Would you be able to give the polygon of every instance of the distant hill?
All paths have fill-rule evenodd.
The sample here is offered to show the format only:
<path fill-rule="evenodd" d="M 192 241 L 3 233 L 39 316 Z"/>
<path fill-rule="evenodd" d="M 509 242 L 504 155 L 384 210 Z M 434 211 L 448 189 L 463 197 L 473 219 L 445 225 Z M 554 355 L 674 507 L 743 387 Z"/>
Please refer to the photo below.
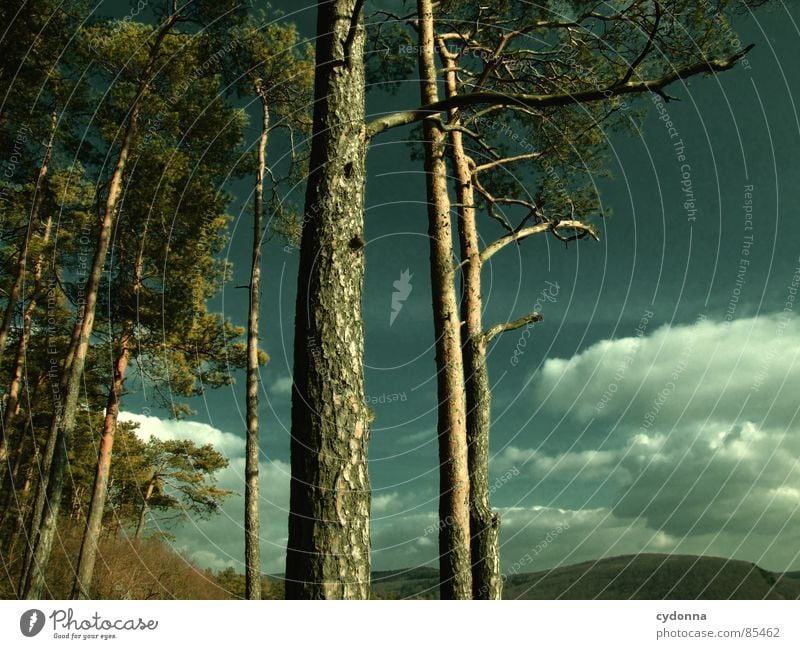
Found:
<path fill-rule="evenodd" d="M 748 562 L 707 556 L 649 554 L 641 554 L 609 558 L 562 567 L 540 572 L 512 575 L 507 578 L 504 588 L 504 599 L 795 599 L 800 599 L 800 573 L 773 573 Z M 411 569 L 373 573 L 372 589 L 376 596 L 394 598 L 438 598 L 437 570 L 430 568 Z"/>

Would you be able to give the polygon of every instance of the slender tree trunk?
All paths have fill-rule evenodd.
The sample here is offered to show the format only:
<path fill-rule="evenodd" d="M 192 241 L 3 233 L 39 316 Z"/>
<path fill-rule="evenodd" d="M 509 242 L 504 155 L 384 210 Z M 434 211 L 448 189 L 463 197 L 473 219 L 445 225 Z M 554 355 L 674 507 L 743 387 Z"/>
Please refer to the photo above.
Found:
<path fill-rule="evenodd" d="M 92 582 L 108 489 L 108 483 L 110 474 L 113 448 L 121 399 L 122 390 L 130 352 L 128 335 L 124 334 L 121 339 L 121 348 L 115 362 L 113 380 L 108 397 L 94 483 L 87 520 L 80 551 L 75 579 L 73 583 L 71 599 L 88 599 Z"/>
<path fill-rule="evenodd" d="M 8 296 L 6 306 L 0 326 L 0 362 L 5 352 L 8 336 L 22 289 L 27 263 L 28 253 L 43 199 L 42 184 L 47 174 L 53 148 L 57 125 L 57 113 L 54 109 L 51 116 L 51 126 L 44 156 L 37 176 L 32 207 L 29 220 L 18 259 L 16 275 Z M 3 415 L 3 425 L 0 431 L 0 485 L 4 481 L 8 459 L 8 443 L 7 436 L 10 432 L 8 425 L 16 410 L 16 402 L 12 403 L 13 398 L 9 391 Z M 19 352 L 22 347 L 22 362 L 24 363 L 24 349 L 30 329 L 29 317 L 33 308 L 28 308 L 23 316 L 28 316 L 28 334 L 23 333 L 24 342 L 19 344 L 12 375 L 12 388 L 17 374 L 21 377 L 21 370 Z M 48 219 L 48 234 L 50 219 Z"/>
<path fill-rule="evenodd" d="M 491 509 L 489 489 L 489 442 L 491 422 L 491 393 L 486 360 L 486 346 L 483 333 L 482 312 L 481 277 L 482 266 L 477 228 L 471 165 L 464 148 L 462 131 L 454 130 L 450 132 L 451 155 L 455 179 L 459 218 L 460 257 L 464 263 L 462 275 L 461 311 L 467 415 L 468 462 L 469 466 L 472 591 L 474 599 L 501 600 L 502 588 L 499 549 L 500 516 Z M 448 98 L 457 95 L 456 61 L 447 54 L 445 42 L 438 42 L 446 70 L 446 85 Z M 450 113 L 450 124 L 456 126 L 460 123 L 459 112 L 453 109 Z"/>
<path fill-rule="evenodd" d="M 470 561 L 469 478 L 463 365 L 461 343 L 460 320 L 455 289 L 455 280 L 450 202 L 447 190 L 447 168 L 445 158 L 446 135 L 435 120 L 429 118 L 423 122 L 425 137 L 426 181 L 429 218 L 430 261 L 435 335 L 438 396 L 438 425 L 440 476 L 439 534 L 440 550 L 440 595 L 442 599 L 469 599 L 472 594 Z M 438 102 L 437 75 L 435 59 L 433 0 L 418 0 L 419 30 L 419 62 L 422 104 Z"/>
<path fill-rule="evenodd" d="M 258 147 L 258 164 L 254 194 L 254 207 L 252 261 L 250 278 L 247 353 L 247 414 L 245 485 L 245 533 L 246 599 L 261 600 L 260 520 L 259 509 L 259 466 L 260 454 L 259 431 L 259 364 L 258 359 L 260 298 L 263 194 L 266 159 L 266 151 L 269 129 L 269 108 L 260 83 L 256 81 L 256 91 L 260 98 L 262 110 L 262 127 Z"/>
<path fill-rule="evenodd" d="M 289 530 L 286 569 L 286 598 L 329 599 L 367 599 L 370 592 L 370 487 L 367 465 L 367 450 L 371 418 L 365 402 L 363 371 L 363 333 L 362 300 L 364 265 L 363 217 L 366 145 L 364 115 L 363 0 L 319 0 L 318 7 L 314 121 L 299 269 L 294 344 L 294 382 L 292 406 L 291 479 Z"/>
<path fill-rule="evenodd" d="M 33 465 L 37 458 L 37 448 L 34 441 L 31 465 L 27 467 L 25 480 L 23 488 L 18 490 L 18 481 L 26 445 L 25 430 L 17 440 L 15 451 L 15 460 L 14 465 L 7 474 L 3 486 L 2 514 L 0 514 L 0 530 L 6 530 L 6 525 L 13 514 L 15 518 L 15 524 L 0 539 L 0 554 L 9 557 L 13 556 L 11 551 L 16 545 L 16 540 L 22 529 L 25 516 L 24 511 L 33 471 Z"/>
<path fill-rule="evenodd" d="M 2 486 L 2 499 L 0 519 L 0 528 L 4 527 L 8 517 L 16 502 L 17 510 L 21 507 L 21 499 L 15 497 L 19 484 L 20 471 L 24 463 L 26 442 L 29 434 L 33 451 L 33 455 L 26 470 L 26 477 L 24 490 L 26 494 L 29 491 L 35 465 L 38 460 L 39 448 L 36 441 L 30 417 L 17 438 L 14 452 L 9 458 L 14 457 L 13 466 L 9 464 L 9 470 L 6 474 Z M 31 391 L 30 403 L 36 403 L 47 374 L 41 371 Z"/>
<path fill-rule="evenodd" d="M 57 113 L 54 109 L 51 116 L 51 126 L 43 160 L 38 172 L 29 221 L 19 254 L 16 275 L 8 296 L 5 310 L 0 327 L 0 361 L 5 351 L 8 336 L 16 309 L 16 305 L 20 295 L 24 279 L 29 248 L 35 226 L 43 199 L 42 183 L 47 174 L 52 153 L 57 124 Z M 2 447 L 3 439 L 0 435 L 0 447 Z"/>
<path fill-rule="evenodd" d="M 159 477 L 155 474 L 148 483 L 138 521 L 136 530 L 134 536 L 134 540 L 136 541 L 140 540 L 145 528 L 146 516 L 149 510 L 149 504 L 151 500 L 155 486 Z"/>
<path fill-rule="evenodd" d="M 32 463 L 25 470 L 25 478 L 22 486 L 16 499 L 16 514 L 13 528 L 10 534 L 6 549 L 2 550 L 3 555 L 9 558 L 14 557 L 18 545 L 24 533 L 26 517 L 28 513 L 28 505 L 33 476 L 33 467 L 38 458 L 39 450 L 38 446 L 34 442 Z"/>
<path fill-rule="evenodd" d="M 4 436 L 10 434 L 12 422 L 19 409 L 19 397 L 21 389 L 28 343 L 30 339 L 33 314 L 36 308 L 38 298 L 42 290 L 43 255 L 39 255 L 34 266 L 34 287 L 32 295 L 23 313 L 23 328 L 18 342 L 8 390 L 6 404 L 2 420 L 2 428 Z M 4 484 L 7 466 L 9 462 L 7 446 L 0 444 L 0 484 Z M 53 217 L 49 216 L 46 222 L 45 230 L 42 238 L 45 245 L 49 240 Z"/>
<path fill-rule="evenodd" d="M 26 519 L 30 513 L 29 504 L 34 475 L 34 469 L 40 458 L 40 448 L 36 443 L 33 431 L 31 430 L 33 454 L 29 465 L 25 468 L 23 484 L 18 494 L 15 490 L 18 483 L 19 472 L 22 466 L 20 459 L 15 464 L 14 471 L 9 477 L 12 483 L 10 496 L 14 499 L 15 522 L 5 547 L 1 552 L 6 556 L 11 557 L 15 555 L 17 546 L 24 535 Z M 4 525 L 8 515 L 11 511 L 10 501 L 4 511 L 2 525 Z M 21 454 L 24 446 L 24 439 L 21 439 L 19 449 Z M 24 573 L 25 565 L 23 561 L 20 565 L 20 570 Z"/>
<path fill-rule="evenodd" d="M 11 379 L 6 397 L 5 409 L 2 418 L 3 439 L 9 441 L 0 447 L 0 484 L 5 484 L 7 474 L 11 468 L 10 464 L 12 460 L 9 454 L 9 446 L 13 443 L 12 424 L 18 408 L 27 347 L 30 336 L 31 316 L 36 301 L 31 300 L 23 315 L 23 327 L 17 347 L 11 374 Z"/>
<path fill-rule="evenodd" d="M 123 176 L 141 110 L 144 93 L 154 73 L 157 56 L 163 40 L 179 16 L 174 13 L 159 31 L 150 52 L 149 60 L 140 80 L 123 135 L 118 156 L 110 181 L 93 260 L 85 286 L 85 303 L 79 306 L 76 324 L 65 360 L 42 463 L 47 479 L 40 481 L 35 499 L 30 548 L 26 559 L 25 582 L 20 589 L 23 599 L 39 599 L 45 586 L 45 574 L 49 560 L 60 508 L 64 482 L 64 470 L 67 462 L 69 442 L 74 426 L 82 375 L 94 322 L 98 292 L 108 251 L 122 185 Z"/>

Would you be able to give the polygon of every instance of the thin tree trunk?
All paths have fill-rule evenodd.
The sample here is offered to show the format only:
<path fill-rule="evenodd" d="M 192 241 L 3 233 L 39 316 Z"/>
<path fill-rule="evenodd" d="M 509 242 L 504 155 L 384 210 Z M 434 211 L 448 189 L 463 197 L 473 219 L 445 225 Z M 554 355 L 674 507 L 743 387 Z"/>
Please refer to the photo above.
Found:
<path fill-rule="evenodd" d="M 38 460 L 39 449 L 34 441 L 32 464 L 25 469 L 25 479 L 19 494 L 16 499 L 16 515 L 13 529 L 9 537 L 7 548 L 2 554 L 9 558 L 13 557 L 16 553 L 16 549 L 23 534 L 25 527 L 25 520 L 28 513 L 28 505 L 33 476 L 33 465 Z"/>
<path fill-rule="evenodd" d="M 49 163 L 51 159 L 57 126 L 57 113 L 54 109 L 51 116 L 51 126 L 44 156 L 37 177 L 34 193 L 34 197 L 29 220 L 18 259 L 17 270 L 14 281 L 8 295 L 6 307 L 0 327 L 0 362 L 4 354 L 9 333 L 23 285 L 29 249 L 36 223 L 43 199 L 42 184 L 48 172 Z M 6 472 L 5 468 L 8 460 L 8 443 L 7 436 L 11 430 L 6 423 L 7 418 L 9 423 L 16 410 L 16 403 L 12 403 L 12 396 L 10 391 L 6 401 L 3 417 L 3 425 L 0 431 L 0 485 L 4 481 Z M 27 342 L 30 330 L 30 323 L 28 319 L 27 337 L 23 332 L 24 343 L 19 344 L 12 375 L 12 387 L 18 372 L 21 378 L 21 370 L 19 354 L 22 347 L 22 358 L 24 363 L 24 346 Z M 30 315 L 32 308 L 25 311 L 24 317 Z M 48 219 L 48 234 L 50 220 Z"/>
<path fill-rule="evenodd" d="M 483 334 L 481 282 L 482 266 L 477 228 L 471 165 L 464 148 L 462 131 L 454 130 L 450 132 L 451 156 L 453 162 L 459 217 L 460 256 L 464 264 L 462 272 L 461 317 L 463 324 L 463 350 L 467 414 L 468 462 L 469 466 L 472 591 L 474 599 L 500 600 L 502 593 L 502 582 L 499 551 L 500 516 L 491 509 L 489 489 L 489 444 L 491 421 L 491 393 L 486 362 L 486 346 Z M 439 41 L 439 47 L 446 69 L 446 85 L 448 98 L 457 95 L 456 61 L 447 54 L 445 42 Z M 449 123 L 455 127 L 460 124 L 459 111 L 451 110 Z"/>
<path fill-rule="evenodd" d="M 267 144 L 269 128 L 269 108 L 260 83 L 256 82 L 256 91 L 260 98 L 262 110 L 262 128 L 258 145 L 258 165 L 254 193 L 254 207 L 252 261 L 250 278 L 247 353 L 247 414 L 245 485 L 245 531 L 246 599 L 261 600 L 260 520 L 259 509 L 259 466 L 260 454 L 259 431 L 259 364 L 258 360 L 261 263 L 263 195 Z"/>
<path fill-rule="evenodd" d="M 20 534 L 24 520 L 24 510 L 33 472 L 33 465 L 37 459 L 38 451 L 34 440 L 31 464 L 27 467 L 24 487 L 18 491 L 18 481 L 26 444 L 25 430 L 17 440 L 14 465 L 7 474 L 3 486 L 2 514 L 0 514 L 0 530 L 4 530 L 10 516 L 14 513 L 16 521 L 12 529 L 0 539 L 0 554 L 11 557 L 11 549 L 16 546 L 16 538 Z"/>
<path fill-rule="evenodd" d="M 138 521 L 136 530 L 134 536 L 134 540 L 136 541 L 140 540 L 145 528 L 146 516 L 149 510 L 149 506 L 158 477 L 156 473 L 148 483 Z"/>
<path fill-rule="evenodd" d="M 16 552 L 17 545 L 24 534 L 26 519 L 29 513 L 29 504 L 31 487 L 33 483 L 34 469 L 39 460 L 40 448 L 36 443 L 33 431 L 31 430 L 33 453 L 30 464 L 26 467 L 24 475 L 25 479 L 18 496 L 15 491 L 21 465 L 20 461 L 16 462 L 13 474 L 9 477 L 12 483 L 10 496 L 15 499 L 15 522 L 6 544 L 7 548 L 2 551 L 5 556 L 12 557 Z M 11 510 L 10 501 L 3 513 L 3 526 Z M 22 439 L 20 445 L 20 454 L 23 448 L 24 439 Z M 24 571 L 25 565 L 23 561 L 20 566 L 21 571 Z"/>
<path fill-rule="evenodd" d="M 445 155 L 446 136 L 434 118 L 423 121 L 425 137 L 426 182 L 429 218 L 430 263 L 435 335 L 438 396 L 438 427 L 440 474 L 439 534 L 440 552 L 440 595 L 442 599 L 469 599 L 472 594 L 470 560 L 469 480 L 463 364 L 461 344 L 460 320 L 455 289 L 452 230 Z M 433 6 L 432 0 L 418 0 L 419 32 L 419 64 L 422 104 L 431 104 L 438 101 L 437 74 L 434 54 L 435 48 Z"/>
<path fill-rule="evenodd" d="M 85 287 L 85 302 L 79 309 L 76 324 L 66 356 L 42 462 L 47 479 L 40 481 L 37 490 L 32 521 L 31 545 L 26 561 L 26 578 L 20 594 L 25 599 L 39 599 L 45 586 L 45 574 L 49 560 L 59 514 L 64 483 L 64 470 L 67 462 L 69 441 L 73 431 L 82 375 L 94 322 L 98 292 L 108 251 L 122 185 L 123 176 L 142 106 L 143 95 L 154 73 L 157 55 L 163 40 L 179 16 L 173 13 L 159 32 L 150 51 L 150 58 L 140 80 L 121 142 L 120 150 L 110 181 L 95 252 Z"/>
<path fill-rule="evenodd" d="M 292 416 L 290 513 L 286 569 L 286 597 L 292 599 L 368 599 L 370 592 L 370 487 L 367 464 L 367 450 L 371 417 L 365 402 L 363 370 L 363 331 L 362 300 L 364 265 L 364 193 L 366 142 L 364 117 L 363 0 L 319 0 L 318 5 L 314 122 L 301 247 L 295 322 Z"/>
<path fill-rule="evenodd" d="M 27 468 L 25 486 L 27 491 L 30 487 L 33 472 L 33 468 L 38 460 L 39 447 L 36 443 L 35 434 L 32 427 L 32 423 L 29 416 L 18 437 L 14 452 L 10 457 L 14 458 L 13 466 L 9 465 L 9 470 L 6 474 L 2 486 L 2 501 L 0 519 L 0 528 L 4 527 L 15 498 L 15 492 L 18 487 L 19 473 L 24 462 L 26 441 L 29 433 L 31 437 L 31 445 L 34 453 Z M 46 372 L 41 372 L 33 386 L 30 403 L 36 403 L 46 376 Z M 17 499 L 17 507 L 19 507 L 19 499 Z"/>
<path fill-rule="evenodd" d="M 51 116 L 51 126 L 43 160 L 38 173 L 34 193 L 34 197 L 28 225 L 19 255 L 16 275 L 8 296 L 6 307 L 0 327 L 0 361 L 5 351 L 7 340 L 22 287 L 26 268 L 29 248 L 35 226 L 43 199 L 42 183 L 47 174 L 53 148 L 57 125 L 57 113 L 54 109 Z M 3 443 L 3 439 L 0 435 L 0 448 Z"/>
<path fill-rule="evenodd" d="M 108 397 L 94 483 L 85 530 L 82 540 L 75 579 L 73 583 L 71 599 L 88 599 L 92 582 L 108 489 L 108 484 L 111 468 L 112 454 L 123 385 L 130 352 L 128 334 L 121 337 L 121 347 L 115 363 L 113 381 Z"/>
<path fill-rule="evenodd" d="M 23 313 L 23 328 L 18 342 L 10 381 L 8 389 L 5 409 L 3 413 L 2 424 L 3 436 L 8 435 L 14 418 L 19 410 L 19 397 L 21 389 L 27 348 L 30 338 L 33 314 L 37 305 L 37 301 L 42 289 L 43 253 L 37 257 L 34 267 L 34 289 L 30 300 Z M 0 444 L 0 485 L 5 483 L 6 470 L 9 460 L 7 446 Z M 52 216 L 49 216 L 46 222 L 45 230 L 42 238 L 45 245 L 49 240 L 52 223 Z"/>

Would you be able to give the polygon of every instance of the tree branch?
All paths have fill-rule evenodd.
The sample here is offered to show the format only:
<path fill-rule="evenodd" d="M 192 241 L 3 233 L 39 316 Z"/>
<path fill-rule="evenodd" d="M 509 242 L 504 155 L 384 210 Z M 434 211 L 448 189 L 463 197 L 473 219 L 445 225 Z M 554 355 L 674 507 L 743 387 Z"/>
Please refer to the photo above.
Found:
<path fill-rule="evenodd" d="M 541 223 L 525 228 L 521 229 L 504 236 L 490 244 L 480 253 L 480 261 L 484 263 L 503 248 L 511 243 L 548 231 L 558 235 L 558 230 L 574 230 L 578 239 L 589 235 L 596 240 L 599 240 L 597 230 L 591 225 L 578 220 L 561 220 Z"/>
<path fill-rule="evenodd" d="M 456 95 L 416 109 L 384 115 L 373 120 L 367 124 L 367 136 L 371 138 L 389 129 L 414 123 L 445 111 L 479 105 L 502 106 L 521 106 L 529 108 L 543 108 L 570 105 L 605 100 L 616 96 L 649 92 L 660 92 L 667 86 L 679 80 L 705 73 L 716 73 L 729 70 L 753 48 L 752 44 L 728 58 L 699 62 L 668 73 L 658 78 L 642 81 L 616 82 L 605 88 L 597 88 L 573 93 L 537 95 L 533 94 L 507 94 L 485 91 Z"/>
<path fill-rule="evenodd" d="M 544 316 L 537 312 L 533 312 L 513 321 L 495 325 L 489 328 L 483 335 L 483 343 L 487 344 L 498 335 L 507 332 L 516 330 L 529 324 L 542 321 Z"/>

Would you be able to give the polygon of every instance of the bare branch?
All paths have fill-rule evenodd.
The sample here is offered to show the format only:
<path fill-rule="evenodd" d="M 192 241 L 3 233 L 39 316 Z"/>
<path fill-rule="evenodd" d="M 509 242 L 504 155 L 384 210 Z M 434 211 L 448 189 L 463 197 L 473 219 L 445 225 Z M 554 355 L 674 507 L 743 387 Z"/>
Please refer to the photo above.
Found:
<path fill-rule="evenodd" d="M 487 344 L 498 335 L 507 332 L 516 330 L 529 324 L 542 321 L 544 316 L 537 312 L 533 312 L 513 321 L 495 325 L 489 328 L 483 335 L 483 343 Z"/>
<path fill-rule="evenodd" d="M 474 168 L 474 172 L 477 173 L 493 168 L 497 166 L 504 165 L 523 160 L 538 159 L 554 148 L 555 147 L 548 147 L 547 149 L 496 160 L 479 165 Z"/>
<path fill-rule="evenodd" d="M 559 230 L 573 230 L 576 234 L 576 238 L 582 238 L 588 235 L 599 242 L 599 236 L 595 227 L 579 220 L 571 219 L 540 223 L 508 234 L 488 245 L 480 254 L 480 261 L 484 263 L 503 248 L 511 243 L 521 240 L 540 233 L 550 232 L 563 240 L 564 236 L 559 234 Z"/>

